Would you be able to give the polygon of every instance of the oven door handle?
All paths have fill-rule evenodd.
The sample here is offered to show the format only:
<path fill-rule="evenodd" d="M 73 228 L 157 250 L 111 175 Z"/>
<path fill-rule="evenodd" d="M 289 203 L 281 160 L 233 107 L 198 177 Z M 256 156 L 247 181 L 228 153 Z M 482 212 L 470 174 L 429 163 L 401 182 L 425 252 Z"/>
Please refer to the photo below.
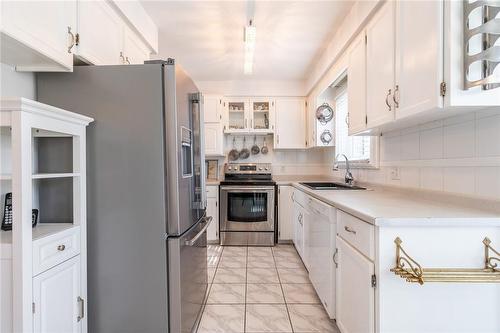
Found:
<path fill-rule="evenodd" d="M 232 187 L 228 187 L 222 186 L 221 185 L 220 190 L 228 192 L 240 192 L 244 191 L 248 192 L 267 191 L 274 191 L 274 187 L 236 187 L 238 188 Z"/>

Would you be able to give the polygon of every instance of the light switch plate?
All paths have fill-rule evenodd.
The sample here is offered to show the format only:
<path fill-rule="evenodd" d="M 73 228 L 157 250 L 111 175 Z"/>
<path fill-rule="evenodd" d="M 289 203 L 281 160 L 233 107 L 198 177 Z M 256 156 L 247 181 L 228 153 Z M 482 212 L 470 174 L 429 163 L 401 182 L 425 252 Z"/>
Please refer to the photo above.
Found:
<path fill-rule="evenodd" d="M 400 171 L 399 167 L 391 167 L 390 172 L 391 181 L 392 180 L 400 180 Z"/>

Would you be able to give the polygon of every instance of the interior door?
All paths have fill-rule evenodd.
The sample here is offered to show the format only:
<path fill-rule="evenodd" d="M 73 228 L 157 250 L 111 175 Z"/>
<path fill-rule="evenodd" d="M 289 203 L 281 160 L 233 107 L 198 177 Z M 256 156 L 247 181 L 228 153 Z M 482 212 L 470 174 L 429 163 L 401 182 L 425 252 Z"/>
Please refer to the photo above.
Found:
<path fill-rule="evenodd" d="M 444 1 L 398 1 L 396 5 L 397 9 L 396 22 L 396 86 L 395 97 L 399 105 L 396 109 L 396 118 L 403 118 L 419 112 L 442 107 L 444 98 L 440 95 L 440 85 L 443 80 L 444 73 L 443 64 L 444 27 L 443 18 Z"/>
<path fill-rule="evenodd" d="M 336 241 L 338 251 L 337 256 L 338 267 L 336 277 L 336 318 L 337 324 L 343 333 L 356 333 L 360 332 L 369 333 L 374 332 L 375 328 L 374 318 L 375 314 L 374 301 L 375 293 L 374 289 L 371 285 L 371 278 L 374 273 L 374 264 L 366 258 L 341 238 L 337 236 Z"/>
<path fill-rule="evenodd" d="M 33 326 L 34 332 L 53 332 L 76 333 L 81 331 L 81 325 L 78 316 L 81 315 L 79 307 L 84 305 L 77 299 L 81 295 L 80 276 L 80 257 L 79 255 L 46 271 L 38 275 L 33 278 L 33 297 L 34 307 Z"/>
<path fill-rule="evenodd" d="M 394 103 L 393 99 L 395 74 L 395 8 L 395 1 L 387 1 L 366 27 L 367 45 L 367 127 L 372 128 L 390 122 L 394 120 Z"/>

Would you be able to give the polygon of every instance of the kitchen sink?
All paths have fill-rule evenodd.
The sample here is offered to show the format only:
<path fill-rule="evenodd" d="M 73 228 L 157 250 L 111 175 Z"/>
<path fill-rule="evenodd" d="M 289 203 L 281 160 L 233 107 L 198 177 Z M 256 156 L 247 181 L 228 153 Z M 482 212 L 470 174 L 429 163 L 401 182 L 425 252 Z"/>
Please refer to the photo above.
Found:
<path fill-rule="evenodd" d="M 352 185 L 348 185 L 344 183 L 328 182 L 301 182 L 300 184 L 315 190 L 367 190 L 365 189 L 367 188 L 358 186 Z"/>

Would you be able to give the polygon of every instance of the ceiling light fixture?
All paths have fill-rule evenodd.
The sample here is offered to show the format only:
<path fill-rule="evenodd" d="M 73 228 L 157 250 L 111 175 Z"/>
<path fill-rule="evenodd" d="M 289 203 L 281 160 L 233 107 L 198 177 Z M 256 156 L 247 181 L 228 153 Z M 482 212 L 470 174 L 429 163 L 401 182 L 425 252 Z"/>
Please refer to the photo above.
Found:
<path fill-rule="evenodd" d="M 244 74 L 252 74 L 253 68 L 253 61 L 255 48 L 256 36 L 256 28 L 252 24 L 252 20 L 250 20 L 248 26 L 245 26 L 244 31 L 245 56 L 244 69 Z"/>

